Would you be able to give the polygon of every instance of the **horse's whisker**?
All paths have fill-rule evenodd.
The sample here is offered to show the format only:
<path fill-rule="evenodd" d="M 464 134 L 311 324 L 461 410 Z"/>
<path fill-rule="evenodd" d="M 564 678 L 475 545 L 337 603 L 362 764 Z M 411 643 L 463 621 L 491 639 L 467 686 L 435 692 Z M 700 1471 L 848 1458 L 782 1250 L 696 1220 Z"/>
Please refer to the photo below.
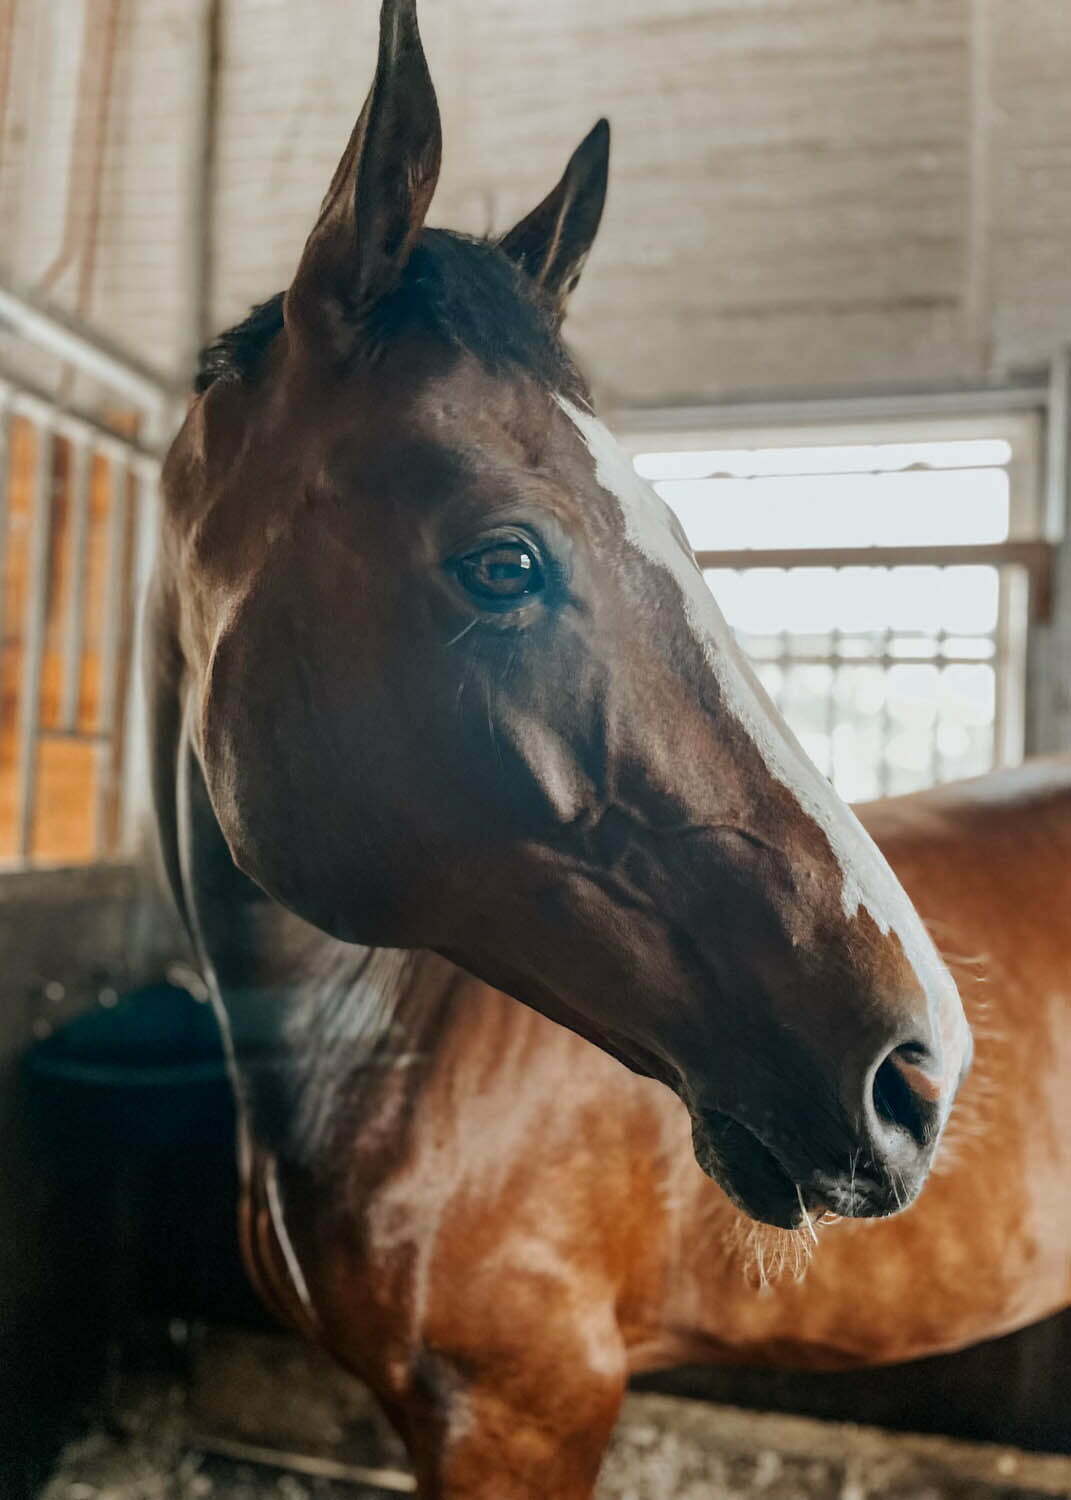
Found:
<path fill-rule="evenodd" d="M 478 617 L 474 617 L 468 624 L 453 637 L 449 641 L 445 642 L 445 648 L 451 647 L 464 637 L 478 622 Z"/>
<path fill-rule="evenodd" d="M 817 1245 L 818 1239 L 817 1233 L 809 1213 L 805 1206 L 801 1187 L 797 1182 L 796 1187 L 796 1191 L 803 1222 L 814 1244 Z"/>

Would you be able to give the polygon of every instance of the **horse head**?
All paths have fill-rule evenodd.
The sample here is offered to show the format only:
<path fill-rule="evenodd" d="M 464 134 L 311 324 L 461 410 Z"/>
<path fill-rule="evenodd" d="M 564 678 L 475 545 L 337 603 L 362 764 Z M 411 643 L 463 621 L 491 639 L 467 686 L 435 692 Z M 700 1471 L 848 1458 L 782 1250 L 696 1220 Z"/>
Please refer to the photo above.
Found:
<path fill-rule="evenodd" d="M 384 0 L 376 78 L 288 290 L 219 344 L 168 461 L 159 589 L 178 612 L 193 744 L 215 816 L 236 865 L 275 900 L 334 937 L 363 944 L 434 949 L 673 1088 L 690 1111 L 698 1161 L 750 1215 L 792 1226 L 810 1209 L 879 1216 L 912 1199 L 924 1180 L 971 1048 L 959 997 L 922 924 L 876 846 L 802 751 L 736 646 L 672 513 L 638 475 L 592 409 L 590 393 L 558 337 L 562 318 L 599 224 L 607 182 L 609 127 L 596 124 L 545 201 L 504 237 L 486 242 L 425 226 L 441 158 L 439 117 L 411 0 Z"/>

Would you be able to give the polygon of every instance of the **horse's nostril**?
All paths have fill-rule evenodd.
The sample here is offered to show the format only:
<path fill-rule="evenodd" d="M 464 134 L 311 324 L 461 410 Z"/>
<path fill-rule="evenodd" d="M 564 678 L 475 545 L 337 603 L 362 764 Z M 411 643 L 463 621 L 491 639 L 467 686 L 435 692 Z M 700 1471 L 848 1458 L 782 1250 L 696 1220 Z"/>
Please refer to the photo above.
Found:
<path fill-rule="evenodd" d="M 880 1125 L 906 1132 L 921 1149 L 932 1143 L 939 1124 L 938 1103 L 940 1088 L 928 1066 L 932 1056 L 923 1044 L 908 1042 L 893 1049 L 880 1064 L 874 1076 L 872 1090 L 874 1111 Z"/>

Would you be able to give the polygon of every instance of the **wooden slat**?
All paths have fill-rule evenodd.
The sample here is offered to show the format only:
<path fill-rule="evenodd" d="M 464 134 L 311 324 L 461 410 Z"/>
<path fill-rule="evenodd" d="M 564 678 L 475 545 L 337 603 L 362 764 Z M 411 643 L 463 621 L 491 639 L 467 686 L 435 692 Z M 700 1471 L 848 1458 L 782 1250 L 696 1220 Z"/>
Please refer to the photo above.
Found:
<path fill-rule="evenodd" d="M 704 550 L 696 554 L 698 565 L 705 570 L 723 570 L 878 567 L 1021 566 L 1029 573 L 1031 581 L 1031 610 L 1035 620 L 1047 620 L 1051 607 L 1051 581 L 1053 550 L 1052 545 L 1040 539 L 987 544 L 821 548 Z"/>
<path fill-rule="evenodd" d="M 52 863 L 76 863 L 112 853 L 116 845 L 122 760 L 114 740 L 122 736 L 133 611 L 130 571 L 135 515 L 128 496 L 134 480 L 126 454 L 139 461 L 132 449 L 103 451 L 85 432 L 54 438 L 51 503 L 35 531 L 34 494 L 41 427 L 33 417 L 19 410 L 11 417 L 6 467 L 0 459 L 0 488 L 4 493 L 0 586 L 0 862 L 26 856 Z M 33 761 L 27 778 L 24 755 L 32 741 Z M 29 801 L 20 818 L 19 805 L 28 782 Z M 26 694 L 31 674 L 35 684 L 32 703 Z M 41 570 L 37 589 L 30 574 Z M 38 660 L 27 657 L 28 643 Z"/>

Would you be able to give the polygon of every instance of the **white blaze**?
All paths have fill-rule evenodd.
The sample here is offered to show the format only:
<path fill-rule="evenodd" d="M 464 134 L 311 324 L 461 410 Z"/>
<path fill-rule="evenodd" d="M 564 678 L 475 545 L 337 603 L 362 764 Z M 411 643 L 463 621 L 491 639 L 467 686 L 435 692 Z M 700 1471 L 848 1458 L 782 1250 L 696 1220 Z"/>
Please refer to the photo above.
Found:
<path fill-rule="evenodd" d="M 669 507 L 637 472 L 628 456 L 601 422 L 560 395 L 555 399 L 580 433 L 594 461 L 597 481 L 619 503 L 627 536 L 632 545 L 671 575 L 680 590 L 686 620 L 718 685 L 721 699 L 749 736 L 774 779 L 789 789 L 805 814 L 823 831 L 842 873 L 842 907 L 849 918 L 865 908 L 883 933 L 895 932 L 920 980 L 936 980 L 938 991 L 952 987 L 919 918 L 882 854 L 854 814 L 836 795 L 812 763 L 766 694 L 736 641 L 690 553 L 682 544 Z"/>

